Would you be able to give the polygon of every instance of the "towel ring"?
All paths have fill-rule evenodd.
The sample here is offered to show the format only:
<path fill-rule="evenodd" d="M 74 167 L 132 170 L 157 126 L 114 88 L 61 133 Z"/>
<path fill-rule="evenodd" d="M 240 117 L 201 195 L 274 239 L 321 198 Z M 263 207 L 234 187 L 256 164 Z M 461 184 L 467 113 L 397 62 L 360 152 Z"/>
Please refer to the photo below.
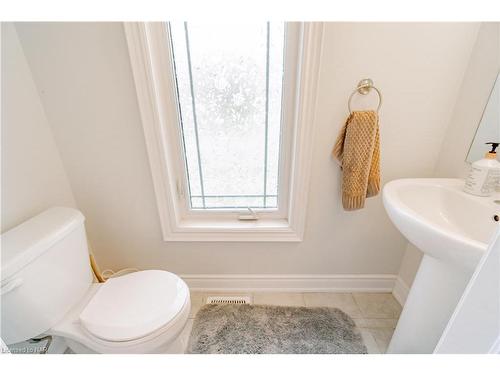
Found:
<path fill-rule="evenodd" d="M 349 97 L 348 101 L 348 105 L 349 113 L 352 114 L 351 103 L 353 96 L 357 93 L 361 94 L 362 95 L 366 95 L 372 90 L 370 89 L 374 89 L 378 95 L 379 102 L 378 103 L 377 110 L 377 114 L 380 109 L 382 104 L 382 95 L 380 91 L 373 85 L 373 81 L 370 79 L 362 79 L 358 84 L 357 88 L 353 91 Z"/>

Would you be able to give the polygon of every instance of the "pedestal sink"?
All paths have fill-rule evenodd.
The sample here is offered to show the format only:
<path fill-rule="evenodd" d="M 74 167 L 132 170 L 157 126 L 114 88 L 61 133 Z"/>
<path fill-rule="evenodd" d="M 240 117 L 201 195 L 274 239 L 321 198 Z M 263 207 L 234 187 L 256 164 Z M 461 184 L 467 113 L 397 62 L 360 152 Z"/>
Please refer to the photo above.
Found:
<path fill-rule="evenodd" d="M 384 206 L 392 222 L 407 239 L 424 253 L 422 261 L 404 307 L 388 349 L 388 353 L 432 353 L 479 260 L 486 250 L 498 224 L 496 214 L 500 215 L 500 194 L 490 197 L 476 197 L 462 191 L 464 180 L 452 179 L 402 179 L 391 181 L 385 185 L 383 191 Z"/>

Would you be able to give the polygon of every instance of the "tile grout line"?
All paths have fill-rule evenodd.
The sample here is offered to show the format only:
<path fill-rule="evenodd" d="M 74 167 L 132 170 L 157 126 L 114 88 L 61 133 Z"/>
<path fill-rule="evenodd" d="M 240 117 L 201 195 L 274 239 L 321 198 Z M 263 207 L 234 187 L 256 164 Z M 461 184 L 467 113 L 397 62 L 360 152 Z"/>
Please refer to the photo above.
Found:
<path fill-rule="evenodd" d="M 379 353 L 367 353 L 369 354 L 382 354 L 382 352 L 375 338 L 368 327 L 366 327 L 362 328 L 358 327 L 359 331 L 364 330 L 365 334 L 369 335 L 371 337 L 372 343 L 373 344 L 374 342 L 378 352 Z M 366 318 L 364 313 L 355 297 L 355 293 L 350 292 L 352 293 L 349 293 L 359 311 L 360 311 L 361 319 L 366 323 Z M 365 343 L 365 347 L 367 345 L 366 341 Z M 368 346 L 367 348 L 367 352 L 368 352 Z"/>
<path fill-rule="evenodd" d="M 366 326 L 368 327 L 362 328 L 365 330 L 366 334 L 370 335 L 377 348 L 379 353 L 376 354 L 385 354 L 387 350 L 383 350 L 383 349 L 376 338 L 372 333 L 371 330 L 374 329 L 380 329 L 380 327 L 370 327 Z M 363 312 L 356 298 L 355 297 L 355 293 L 350 293 L 356 305 L 360 311 L 362 318 L 365 323 L 367 323 L 366 319 L 371 319 L 376 320 L 380 318 L 367 318 Z M 394 333 L 394 328 L 390 328 Z M 393 319 L 398 319 L 397 317 Z M 392 319 L 394 318 L 389 318 Z"/>
<path fill-rule="evenodd" d="M 351 296 L 356 306 L 360 312 L 362 320 L 367 319 L 365 316 L 365 315 L 362 310 L 358 302 L 355 297 L 355 293 L 349 293 Z"/>

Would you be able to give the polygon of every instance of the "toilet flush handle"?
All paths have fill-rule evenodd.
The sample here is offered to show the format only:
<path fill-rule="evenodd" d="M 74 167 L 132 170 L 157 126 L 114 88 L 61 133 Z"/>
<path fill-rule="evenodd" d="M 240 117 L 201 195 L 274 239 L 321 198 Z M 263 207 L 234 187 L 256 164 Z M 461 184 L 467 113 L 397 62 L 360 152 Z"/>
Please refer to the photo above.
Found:
<path fill-rule="evenodd" d="M 2 296 L 10 292 L 24 283 L 22 278 L 16 278 L 12 280 L 1 286 L 0 292 L 0 296 Z"/>

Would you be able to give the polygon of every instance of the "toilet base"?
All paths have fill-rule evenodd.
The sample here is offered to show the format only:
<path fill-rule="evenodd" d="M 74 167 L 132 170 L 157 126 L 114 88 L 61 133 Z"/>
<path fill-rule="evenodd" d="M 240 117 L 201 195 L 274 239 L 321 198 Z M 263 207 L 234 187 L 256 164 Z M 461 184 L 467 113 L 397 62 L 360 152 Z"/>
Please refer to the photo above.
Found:
<path fill-rule="evenodd" d="M 92 336 L 82 328 L 79 322 L 79 315 L 82 310 L 95 293 L 101 284 L 94 284 L 80 304 L 73 308 L 58 325 L 50 329 L 48 333 L 55 337 L 63 338 L 72 351 L 79 354 L 103 353 L 110 354 L 182 354 L 187 345 L 182 333 L 188 321 L 191 306 L 189 294 L 186 296 L 186 300 L 179 314 L 166 325 L 157 331 L 152 335 L 137 340 L 120 342 L 108 342 Z"/>
<path fill-rule="evenodd" d="M 187 343 L 180 335 L 177 339 L 170 343 L 167 343 L 157 348 L 153 351 L 148 353 L 141 353 L 144 354 L 184 354 Z M 78 342 L 68 338 L 63 338 L 68 346 L 74 354 L 101 354 L 93 350 Z M 123 354 L 128 354 L 126 353 L 120 353 Z"/>

